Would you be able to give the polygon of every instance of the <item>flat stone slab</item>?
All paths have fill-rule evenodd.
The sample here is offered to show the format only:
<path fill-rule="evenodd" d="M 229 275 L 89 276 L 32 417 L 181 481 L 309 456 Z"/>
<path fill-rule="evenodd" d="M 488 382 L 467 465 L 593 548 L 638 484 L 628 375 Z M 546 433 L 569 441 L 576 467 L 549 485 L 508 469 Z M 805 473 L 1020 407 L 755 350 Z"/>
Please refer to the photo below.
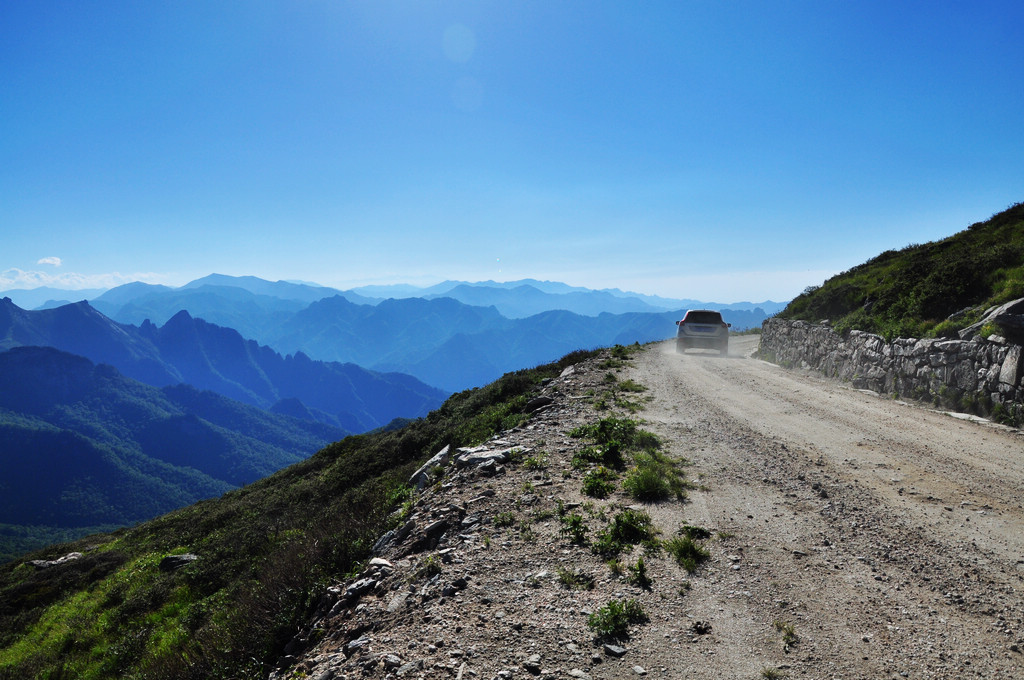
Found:
<path fill-rule="evenodd" d="M 461 468 L 478 466 L 491 462 L 498 464 L 506 462 L 509 460 L 512 448 L 500 449 L 488 449 L 480 447 L 470 449 L 458 449 L 455 461 L 457 467 Z M 530 449 L 521 449 L 524 454 Z"/>
<path fill-rule="evenodd" d="M 79 552 L 73 552 L 54 560 L 32 560 L 28 562 L 29 565 L 37 569 L 46 569 L 83 558 L 83 554 Z"/>

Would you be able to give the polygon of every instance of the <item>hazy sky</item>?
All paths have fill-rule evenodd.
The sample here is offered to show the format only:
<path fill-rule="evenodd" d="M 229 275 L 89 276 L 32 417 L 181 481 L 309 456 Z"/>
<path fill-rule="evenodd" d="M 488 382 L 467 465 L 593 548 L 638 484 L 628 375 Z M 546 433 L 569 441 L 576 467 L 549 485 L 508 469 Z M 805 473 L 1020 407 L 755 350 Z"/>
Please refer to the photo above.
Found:
<path fill-rule="evenodd" d="M 178 285 L 212 272 L 309 281 L 345 288 L 368 283 L 537 278 L 711 301 L 785 299 L 884 250 L 948 236 L 1024 198 L 1024 2 L 711 1 L 373 1 L 185 2 L 0 0 L 0 290 L 35 286 L 102 287 L 135 280 Z"/>

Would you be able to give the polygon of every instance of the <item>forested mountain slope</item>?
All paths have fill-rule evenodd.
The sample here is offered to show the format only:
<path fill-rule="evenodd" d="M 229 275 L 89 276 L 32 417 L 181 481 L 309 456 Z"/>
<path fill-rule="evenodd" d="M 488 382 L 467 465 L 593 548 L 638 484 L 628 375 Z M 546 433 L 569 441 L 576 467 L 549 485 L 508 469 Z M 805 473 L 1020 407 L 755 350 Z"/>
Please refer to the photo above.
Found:
<path fill-rule="evenodd" d="M 115 368 L 47 347 L 19 347 L 0 354 L 0 526 L 0 560 L 70 531 L 81 534 L 91 528 L 129 525 L 252 482 L 300 460 L 348 434 L 342 429 L 264 411 L 184 384 L 158 389 L 122 376 Z"/>
<path fill-rule="evenodd" d="M 122 374 L 158 388 L 183 382 L 265 409 L 274 409 L 279 402 L 301 401 L 306 413 L 316 420 L 355 433 L 383 426 L 396 417 L 420 417 L 438 406 L 446 394 L 406 374 L 374 372 L 355 365 L 313 360 L 300 352 L 285 357 L 270 348 L 244 338 L 236 330 L 211 324 L 182 310 L 162 326 L 144 322 L 140 327 L 115 322 L 84 302 L 38 311 L 23 310 L 7 298 L 0 300 L 0 350 L 25 345 L 50 346 L 116 367 Z"/>

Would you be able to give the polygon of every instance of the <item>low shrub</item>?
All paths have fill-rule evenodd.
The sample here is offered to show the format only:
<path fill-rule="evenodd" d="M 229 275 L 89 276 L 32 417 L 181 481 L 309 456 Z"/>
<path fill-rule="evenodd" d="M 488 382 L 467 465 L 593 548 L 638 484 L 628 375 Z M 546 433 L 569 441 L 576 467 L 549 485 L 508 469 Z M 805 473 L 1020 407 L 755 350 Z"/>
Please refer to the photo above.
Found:
<path fill-rule="evenodd" d="M 799 637 L 796 632 L 795 627 L 792 623 L 781 620 L 775 620 L 773 625 L 775 629 L 781 633 L 783 637 L 782 639 L 784 651 L 787 651 L 795 645 L 799 641 Z"/>
<path fill-rule="evenodd" d="M 526 469 L 538 471 L 547 469 L 548 465 L 548 454 L 542 451 L 537 453 L 536 455 L 525 458 L 522 463 Z"/>
<path fill-rule="evenodd" d="M 590 590 L 594 588 L 595 577 L 578 569 L 574 570 L 569 570 L 559 566 L 556 571 L 560 583 L 569 590 Z"/>
<path fill-rule="evenodd" d="M 587 622 L 588 627 L 600 638 L 615 639 L 621 639 L 628 638 L 628 629 L 630 625 L 644 623 L 649 620 L 640 603 L 632 598 L 624 601 L 612 600 L 589 616 Z"/>
<path fill-rule="evenodd" d="M 627 579 L 630 584 L 645 590 L 650 590 L 652 582 L 647 573 L 646 566 L 643 556 L 639 556 L 635 564 L 628 567 L 629 575 Z"/>
<path fill-rule="evenodd" d="M 646 387 L 630 379 L 627 380 L 621 381 L 617 384 L 617 389 L 621 391 L 628 392 L 639 393 L 647 391 Z"/>
<path fill-rule="evenodd" d="M 591 544 L 591 551 L 606 560 L 614 559 L 625 549 L 624 544 L 614 539 L 609 532 L 606 530 L 598 533 L 595 539 Z"/>
<path fill-rule="evenodd" d="M 493 518 L 492 522 L 495 527 L 505 527 L 513 525 L 516 520 L 516 514 L 510 511 L 503 511 L 495 514 Z"/>
<path fill-rule="evenodd" d="M 999 423 L 1013 427 L 1021 427 L 1024 423 L 1024 409 L 1018 404 L 1013 404 L 1006 406 L 1001 403 L 996 403 L 992 410 L 992 419 Z"/>
<path fill-rule="evenodd" d="M 669 460 L 665 455 L 659 452 L 641 452 L 634 455 L 635 465 L 627 473 L 623 481 L 623 489 L 633 498 L 642 502 L 660 502 L 675 497 L 678 501 L 686 498 L 686 484 L 685 479 L 679 468 L 680 464 Z"/>
<path fill-rule="evenodd" d="M 441 559 L 436 555 L 432 554 L 423 559 L 416 567 L 412 573 L 412 580 L 423 580 L 431 578 L 436 575 L 442 573 L 442 566 Z"/>
<path fill-rule="evenodd" d="M 571 462 L 573 469 L 582 470 L 595 465 L 602 465 L 612 469 L 621 470 L 625 467 L 621 444 L 617 440 L 598 446 L 589 446 L 585 447 L 575 454 Z"/>
<path fill-rule="evenodd" d="M 615 473 L 609 469 L 603 466 L 599 466 L 585 474 L 583 482 L 583 493 L 589 496 L 602 499 L 608 497 L 614 491 L 615 485 L 614 486 Z"/>
<path fill-rule="evenodd" d="M 571 431 L 570 436 L 576 438 L 591 438 L 598 444 L 606 444 L 613 441 L 619 442 L 622 447 L 635 450 L 654 449 L 660 447 L 660 440 L 652 433 L 639 429 L 637 421 L 626 418 L 609 417 L 601 419 L 598 423 L 581 426 Z"/>
<path fill-rule="evenodd" d="M 605 559 L 611 559 L 618 556 L 627 546 L 640 544 L 653 540 L 657 533 L 649 514 L 640 510 L 627 509 L 614 516 L 605 529 L 598 533 L 596 538 L 591 547 L 592 551 Z"/>
<path fill-rule="evenodd" d="M 679 535 L 686 536 L 694 540 L 698 540 L 702 541 L 711 538 L 711 531 L 706 528 L 683 524 L 678 531 Z"/>
<path fill-rule="evenodd" d="M 688 573 L 692 573 L 698 569 L 701 564 L 710 558 L 710 553 L 708 549 L 688 535 L 670 538 L 664 545 L 667 552 L 674 557 L 678 564 L 685 569 Z"/>
<path fill-rule="evenodd" d="M 583 517 L 577 513 L 561 516 L 560 535 L 569 539 L 572 544 L 582 545 L 586 543 L 586 535 L 588 530 Z"/>
<path fill-rule="evenodd" d="M 814 322 L 829 318 L 839 333 L 854 329 L 876 333 L 890 340 L 897 337 L 951 337 L 977 320 L 976 312 L 1024 296 L 1024 203 L 1017 203 L 983 223 L 978 223 L 959 233 L 931 243 L 910 245 L 899 251 L 891 250 L 805 291 L 794 299 L 778 316 L 782 318 Z"/>
<path fill-rule="evenodd" d="M 618 513 L 612 520 L 609 526 L 610 533 L 618 540 L 631 544 L 639 544 L 654 537 L 656 533 L 652 519 L 648 513 L 641 510 L 627 509 Z"/>

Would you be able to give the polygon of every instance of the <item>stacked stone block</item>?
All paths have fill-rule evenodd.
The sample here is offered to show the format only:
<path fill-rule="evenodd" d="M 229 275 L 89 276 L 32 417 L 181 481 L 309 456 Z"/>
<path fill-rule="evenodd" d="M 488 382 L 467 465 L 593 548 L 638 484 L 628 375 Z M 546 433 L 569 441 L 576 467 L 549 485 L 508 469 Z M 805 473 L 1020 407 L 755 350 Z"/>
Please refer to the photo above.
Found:
<path fill-rule="evenodd" d="M 771 318 L 763 323 L 759 354 L 762 358 L 786 366 L 814 370 L 841 380 L 848 381 L 856 387 L 883 393 L 934 401 L 945 406 L 982 413 L 990 413 L 998 404 L 1007 409 L 1019 408 L 1024 399 L 1022 346 L 995 336 L 984 339 L 979 336 L 964 340 L 941 339 L 896 339 L 890 342 L 877 335 L 852 330 L 844 338 L 827 325 Z"/>

